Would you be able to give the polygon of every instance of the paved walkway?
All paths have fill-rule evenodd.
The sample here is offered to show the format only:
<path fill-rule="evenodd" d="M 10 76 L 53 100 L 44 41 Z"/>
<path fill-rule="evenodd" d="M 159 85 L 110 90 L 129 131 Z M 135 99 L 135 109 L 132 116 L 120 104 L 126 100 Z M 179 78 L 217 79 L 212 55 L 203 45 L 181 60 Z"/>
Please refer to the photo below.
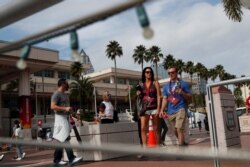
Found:
<path fill-rule="evenodd" d="M 176 158 L 156 157 L 158 156 L 148 158 L 143 160 L 138 159 L 134 154 L 129 156 L 123 157 L 110 160 L 101 161 L 97 162 L 81 162 L 73 166 L 82 167 L 102 167 L 106 166 L 111 167 L 134 167 L 132 166 L 141 167 L 174 167 L 178 166 L 185 167 L 214 167 L 214 161 L 210 160 L 185 159 L 177 160 Z M 6 152 L 4 159 L 0 162 L 0 166 L 9 167 L 17 166 L 24 167 L 44 167 L 53 166 L 52 161 L 53 154 L 54 150 L 53 149 L 39 150 L 35 149 L 37 148 L 25 147 L 25 151 L 27 155 L 24 160 L 19 161 L 11 160 L 15 154 L 15 150 Z M 190 144 L 188 147 L 196 146 L 200 146 L 209 147 L 210 145 L 210 140 L 209 135 L 204 131 L 199 132 L 197 129 L 192 129 L 192 134 L 190 137 Z M 250 167 L 250 161 L 246 162 L 236 161 L 221 161 L 221 167 Z M 242 148 L 245 149 L 250 150 L 250 134 L 241 134 L 241 140 Z"/>

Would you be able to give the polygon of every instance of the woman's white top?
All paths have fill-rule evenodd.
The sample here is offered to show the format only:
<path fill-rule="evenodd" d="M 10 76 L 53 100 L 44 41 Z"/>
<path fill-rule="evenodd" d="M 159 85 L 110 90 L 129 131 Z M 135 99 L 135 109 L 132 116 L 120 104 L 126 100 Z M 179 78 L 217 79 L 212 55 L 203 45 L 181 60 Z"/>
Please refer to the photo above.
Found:
<path fill-rule="evenodd" d="M 105 119 L 103 118 L 108 119 L 113 119 L 114 112 L 114 108 L 111 102 L 109 101 L 104 101 L 101 103 L 105 104 L 105 111 L 104 111 L 105 113 L 105 117 L 100 118 L 103 119 Z"/>

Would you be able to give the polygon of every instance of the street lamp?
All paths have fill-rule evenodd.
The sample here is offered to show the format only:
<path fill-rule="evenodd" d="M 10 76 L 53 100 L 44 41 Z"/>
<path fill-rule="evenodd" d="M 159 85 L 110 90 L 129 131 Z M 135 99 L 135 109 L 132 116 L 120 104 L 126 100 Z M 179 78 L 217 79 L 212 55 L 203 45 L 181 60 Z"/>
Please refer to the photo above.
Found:
<path fill-rule="evenodd" d="M 81 57 L 79 53 L 78 52 L 79 45 L 78 42 L 78 36 L 75 30 L 71 32 L 70 35 L 70 42 L 72 53 L 72 57 L 74 61 L 79 62 L 81 61 Z"/>
<path fill-rule="evenodd" d="M 27 66 L 26 59 L 28 58 L 30 51 L 31 48 L 30 45 L 25 45 L 22 49 L 21 53 L 21 57 L 20 58 L 17 62 L 16 65 L 18 69 L 22 70 L 26 68 Z"/>
<path fill-rule="evenodd" d="M 152 38 L 154 34 L 152 29 L 150 27 L 150 23 L 145 9 L 143 5 L 140 5 L 136 7 L 136 10 L 137 14 L 140 24 L 143 28 L 143 35 L 146 39 L 150 39 Z"/>

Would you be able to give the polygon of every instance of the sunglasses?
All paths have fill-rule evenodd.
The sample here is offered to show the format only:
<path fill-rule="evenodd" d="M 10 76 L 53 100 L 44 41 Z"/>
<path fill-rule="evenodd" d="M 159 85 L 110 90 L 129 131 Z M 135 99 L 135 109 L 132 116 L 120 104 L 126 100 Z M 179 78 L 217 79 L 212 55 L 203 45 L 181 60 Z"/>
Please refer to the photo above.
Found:
<path fill-rule="evenodd" d="M 169 71 L 168 74 L 175 74 L 177 72 L 175 71 Z"/>
<path fill-rule="evenodd" d="M 150 71 L 145 71 L 145 73 L 153 73 Z"/>

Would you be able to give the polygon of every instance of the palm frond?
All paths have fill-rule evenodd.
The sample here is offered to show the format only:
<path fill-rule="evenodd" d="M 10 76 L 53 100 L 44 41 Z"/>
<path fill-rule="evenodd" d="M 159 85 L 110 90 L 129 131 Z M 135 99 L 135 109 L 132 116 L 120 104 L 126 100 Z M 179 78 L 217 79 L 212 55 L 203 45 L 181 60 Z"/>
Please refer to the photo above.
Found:
<path fill-rule="evenodd" d="M 234 21 L 236 21 L 241 22 L 243 13 L 241 9 L 241 5 L 240 0 L 223 0 L 223 2 L 224 10 L 227 16 Z"/>

